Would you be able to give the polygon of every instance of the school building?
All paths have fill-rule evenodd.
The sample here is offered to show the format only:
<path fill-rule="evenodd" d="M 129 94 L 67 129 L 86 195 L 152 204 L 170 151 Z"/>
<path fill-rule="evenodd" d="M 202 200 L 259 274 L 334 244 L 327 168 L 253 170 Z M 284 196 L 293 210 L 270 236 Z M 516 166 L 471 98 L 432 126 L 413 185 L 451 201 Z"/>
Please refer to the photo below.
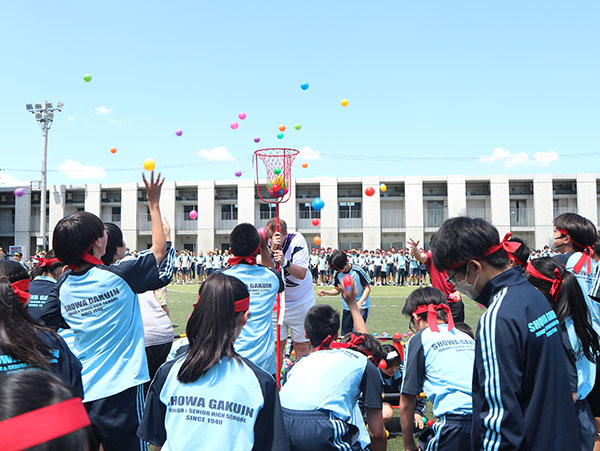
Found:
<path fill-rule="evenodd" d="M 374 249 L 404 246 L 409 237 L 419 240 L 427 247 L 431 237 L 446 218 L 461 215 L 486 218 L 499 229 L 501 236 L 510 231 L 526 240 L 531 247 L 540 248 L 549 243 L 553 230 L 552 221 L 556 215 L 566 212 L 577 212 L 597 224 L 600 211 L 600 174 L 560 175 L 541 174 L 528 176 L 509 176 L 505 175 L 426 177 L 421 176 L 342 178 L 325 177 L 296 179 L 292 181 L 289 201 L 280 205 L 280 217 L 286 220 L 289 230 L 302 232 L 311 246 L 316 235 L 322 238 L 321 247 Z M 236 224 L 246 221 L 262 227 L 275 213 L 275 205 L 263 202 L 257 195 L 254 181 L 246 179 L 182 182 L 167 181 L 162 189 L 161 211 L 170 221 L 175 248 L 186 248 L 196 251 L 228 247 L 229 234 Z M 61 218 L 81 209 L 98 215 L 103 221 L 116 223 L 122 228 L 127 246 L 132 249 L 148 248 L 151 242 L 151 225 L 143 183 L 56 185 L 49 187 L 47 215 L 50 245 L 54 226 Z M 11 245 L 22 246 L 25 256 L 35 250 L 40 241 L 40 190 L 27 187 L 23 196 L 16 198 L 11 187 L 0 187 L 0 245 L 7 251 Z M 326 205 L 320 212 L 312 210 L 312 200 L 319 195 Z M 375 187 L 375 196 L 366 196 L 366 187 Z M 198 210 L 198 218 L 193 220 L 188 216 L 191 210 Z M 319 226 L 312 225 L 312 218 L 319 218 Z M 379 190 L 380 183 L 386 184 L 385 193 Z M 261 186 L 261 192 L 266 199 L 266 188 Z"/>

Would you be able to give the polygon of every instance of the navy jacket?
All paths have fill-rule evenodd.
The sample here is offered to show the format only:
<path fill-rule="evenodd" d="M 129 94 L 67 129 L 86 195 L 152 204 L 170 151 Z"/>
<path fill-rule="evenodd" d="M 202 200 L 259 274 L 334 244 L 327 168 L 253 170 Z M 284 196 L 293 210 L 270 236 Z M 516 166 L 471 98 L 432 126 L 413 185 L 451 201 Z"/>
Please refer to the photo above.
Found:
<path fill-rule="evenodd" d="M 471 441 L 473 450 L 519 450 L 580 449 L 579 432 L 579 423 L 576 415 L 557 318 L 544 296 L 526 280 L 519 269 L 510 269 L 489 281 L 476 301 L 488 307 L 480 321 L 476 337 L 475 361 L 473 380 L 473 419 Z"/>

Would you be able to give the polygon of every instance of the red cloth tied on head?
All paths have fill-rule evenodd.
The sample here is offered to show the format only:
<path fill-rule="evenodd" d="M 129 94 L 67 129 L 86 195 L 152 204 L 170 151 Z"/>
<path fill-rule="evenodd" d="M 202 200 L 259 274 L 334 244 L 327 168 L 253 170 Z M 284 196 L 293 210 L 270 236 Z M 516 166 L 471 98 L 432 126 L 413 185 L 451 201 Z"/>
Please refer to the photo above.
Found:
<path fill-rule="evenodd" d="M 489 248 L 481 257 L 482 258 L 486 257 L 502 249 L 508 256 L 514 257 L 514 253 L 521 247 L 521 243 L 517 242 L 512 242 L 508 240 L 512 236 L 512 232 L 508 232 L 500 243 Z M 465 262 L 458 262 L 451 265 L 450 269 L 456 269 L 461 267 L 465 265 Z"/>
<path fill-rule="evenodd" d="M 233 256 L 228 259 L 228 263 L 232 266 L 234 266 L 240 263 L 241 262 L 245 262 L 250 265 L 256 265 L 257 261 L 256 257 L 259 252 L 261 246 L 261 242 L 259 239 L 259 243 L 258 246 L 254 252 L 251 255 L 247 256 Z"/>
<path fill-rule="evenodd" d="M 550 278 L 541 273 L 529 262 L 526 268 L 527 273 L 533 277 L 540 280 L 546 281 L 552 283 L 549 293 L 553 299 L 557 299 L 563 279 L 561 272 L 558 268 L 554 268 L 553 274 L 555 278 Z"/>
<path fill-rule="evenodd" d="M 30 279 L 27 278 L 11 283 L 11 286 L 17 297 L 20 302 L 25 305 L 27 304 L 30 298 L 30 293 L 28 292 L 30 283 Z"/>
<path fill-rule="evenodd" d="M 591 257 L 593 253 L 591 246 L 584 246 L 576 242 L 570 235 L 567 230 L 559 228 L 554 228 L 562 235 L 570 237 L 573 244 L 582 249 L 582 255 L 578 261 L 575 265 L 573 270 L 576 275 L 583 267 L 587 262 L 587 275 L 591 274 L 592 269 L 591 264 Z"/>
<path fill-rule="evenodd" d="M 428 313 L 427 318 L 427 322 L 430 329 L 434 332 L 440 332 L 437 320 L 438 311 L 442 310 L 446 313 L 448 321 L 448 332 L 454 328 L 454 322 L 450 308 L 446 303 L 442 303 L 440 304 L 429 304 L 421 305 L 414 310 L 413 313 L 414 314 Z"/>
<path fill-rule="evenodd" d="M 92 425 L 80 398 L 72 398 L 61 402 L 47 406 L 4 420 L 0 422 L 0 437 L 2 437 L 2 449 L 6 451 L 15 451 L 30 448 L 66 435 L 83 428 Z"/>
<path fill-rule="evenodd" d="M 88 253 L 92 248 L 94 246 L 94 242 L 90 246 L 81 257 L 83 261 L 95 266 L 96 265 L 103 265 L 104 263 L 99 259 Z M 77 265 L 68 265 L 71 270 L 75 271 L 77 267 Z"/>
<path fill-rule="evenodd" d="M 61 261 L 57 258 L 53 258 L 47 259 L 42 257 L 37 259 L 37 264 L 35 264 L 39 267 L 51 266 L 55 263 L 59 263 Z"/>
<path fill-rule="evenodd" d="M 330 348 L 331 344 L 337 340 L 337 334 L 332 335 L 328 335 L 318 346 L 314 348 L 314 351 L 324 350 Z"/>
<path fill-rule="evenodd" d="M 234 302 L 234 312 L 243 312 L 249 310 L 249 306 L 250 298 L 248 295 L 248 297 L 235 301 Z M 193 304 L 193 308 L 195 309 L 197 305 L 200 300 L 200 295 L 198 295 L 198 297 L 197 302 Z"/>

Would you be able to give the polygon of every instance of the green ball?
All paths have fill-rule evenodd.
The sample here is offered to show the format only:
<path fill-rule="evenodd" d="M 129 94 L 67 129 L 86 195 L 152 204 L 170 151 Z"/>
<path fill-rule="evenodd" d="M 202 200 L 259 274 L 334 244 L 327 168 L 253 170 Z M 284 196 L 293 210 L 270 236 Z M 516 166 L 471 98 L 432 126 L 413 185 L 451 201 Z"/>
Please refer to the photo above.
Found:
<path fill-rule="evenodd" d="M 282 133 L 278 133 L 277 136 L 278 139 L 282 139 L 284 138 L 284 134 Z"/>
<path fill-rule="evenodd" d="M 90 82 L 92 78 L 90 74 L 85 74 L 83 78 L 85 82 Z"/>
<path fill-rule="evenodd" d="M 281 173 L 281 169 L 279 168 L 275 168 L 274 170 L 274 174 L 277 175 L 279 175 Z"/>
<path fill-rule="evenodd" d="M 297 123 L 296 123 L 294 127 L 296 130 L 300 130 L 301 128 L 301 124 Z"/>
<path fill-rule="evenodd" d="M 424 415 L 422 418 L 422 421 L 425 423 L 427 423 L 428 420 L 427 419 Z"/>

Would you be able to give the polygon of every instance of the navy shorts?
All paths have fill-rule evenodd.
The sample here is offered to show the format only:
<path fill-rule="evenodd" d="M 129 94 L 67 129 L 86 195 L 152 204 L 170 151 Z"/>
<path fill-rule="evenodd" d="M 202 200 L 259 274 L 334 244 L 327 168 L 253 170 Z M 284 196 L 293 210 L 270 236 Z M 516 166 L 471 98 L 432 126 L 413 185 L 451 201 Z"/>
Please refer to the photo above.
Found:
<path fill-rule="evenodd" d="M 374 277 L 381 277 L 381 266 L 374 266 L 374 270 L 373 273 Z"/>
<path fill-rule="evenodd" d="M 576 401 L 575 407 L 580 426 L 580 430 L 581 450 L 592 450 L 594 446 L 594 442 L 596 437 L 596 431 L 593 414 L 587 399 Z"/>
<path fill-rule="evenodd" d="M 423 450 L 430 451 L 436 450 L 443 451 L 460 451 L 469 450 L 471 446 L 470 442 L 472 415 L 446 415 L 439 418 L 440 419 L 429 428 L 419 435 L 419 444 Z"/>
<path fill-rule="evenodd" d="M 290 449 L 297 451 L 356 450 L 362 449 L 358 440 L 359 432 L 357 427 L 339 419 L 334 416 L 329 412 L 321 410 L 313 411 L 293 410 L 282 408 L 284 425 L 290 442 Z"/>
<path fill-rule="evenodd" d="M 125 450 L 132 451 L 148 451 L 147 443 L 137 437 L 137 431 L 144 409 L 144 385 L 140 384 L 114 395 L 104 398 L 84 403 L 98 440 L 102 444 L 104 451 L 121 451 Z"/>

